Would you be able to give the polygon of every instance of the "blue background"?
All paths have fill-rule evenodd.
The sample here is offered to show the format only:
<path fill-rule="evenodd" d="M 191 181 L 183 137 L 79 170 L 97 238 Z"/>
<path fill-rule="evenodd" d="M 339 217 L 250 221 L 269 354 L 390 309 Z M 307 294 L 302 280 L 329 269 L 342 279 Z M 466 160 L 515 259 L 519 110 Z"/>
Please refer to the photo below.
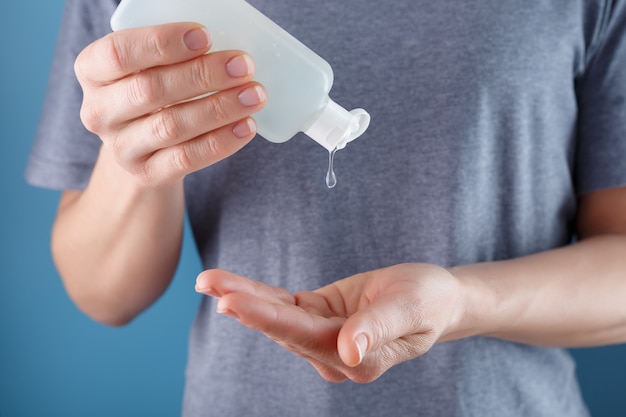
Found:
<path fill-rule="evenodd" d="M 118 329 L 102 326 L 83 316 L 66 296 L 52 262 L 49 250 L 49 233 L 59 193 L 27 186 L 23 179 L 23 172 L 39 116 L 63 5 L 63 0 L 41 0 L 37 2 L 23 1 L 4 2 L 0 27 L 1 57 L 0 74 L 0 187 L 2 195 L 0 206 L 0 376 L 0 417 L 47 416 L 81 417 L 120 416 L 174 416 L 179 414 L 183 385 L 188 333 L 199 299 L 193 290 L 194 279 L 201 268 L 187 228 L 181 264 L 171 287 L 158 302 L 129 326 Z M 626 417 L 626 345 L 602 348 L 577 350 L 573 352 L 578 361 L 582 390 L 594 417 Z"/>

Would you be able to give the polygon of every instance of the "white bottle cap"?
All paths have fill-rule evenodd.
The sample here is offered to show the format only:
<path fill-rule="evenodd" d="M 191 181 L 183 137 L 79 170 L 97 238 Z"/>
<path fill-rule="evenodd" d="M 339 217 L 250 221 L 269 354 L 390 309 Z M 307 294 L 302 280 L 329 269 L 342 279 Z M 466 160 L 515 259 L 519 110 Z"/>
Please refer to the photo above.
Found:
<path fill-rule="evenodd" d="M 349 111 L 340 106 L 331 99 L 330 99 L 318 118 L 309 129 L 303 132 L 325 148 L 330 151 L 344 148 L 347 143 L 357 138 L 365 132 L 369 125 L 370 117 L 368 113 L 362 109 L 356 109 Z"/>

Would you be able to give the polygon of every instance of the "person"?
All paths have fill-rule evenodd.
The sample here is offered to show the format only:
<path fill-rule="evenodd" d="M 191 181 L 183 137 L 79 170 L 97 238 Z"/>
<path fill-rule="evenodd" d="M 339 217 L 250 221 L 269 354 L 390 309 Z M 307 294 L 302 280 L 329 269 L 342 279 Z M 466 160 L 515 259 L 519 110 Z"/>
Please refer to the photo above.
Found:
<path fill-rule="evenodd" d="M 330 95 L 345 106 L 363 107 L 373 116 L 369 131 L 335 155 L 338 185 L 330 191 L 323 182 L 328 153 L 302 134 L 280 145 L 255 137 L 254 114 L 273 98 L 254 80 L 255 60 L 243 51 L 212 51 L 210 30 L 192 22 L 110 32 L 108 20 L 118 2 L 114 0 L 67 0 L 42 120 L 26 172 L 31 184 L 63 190 L 52 234 L 53 256 L 68 293 L 79 308 L 96 321 L 115 326 L 131 322 L 166 290 L 177 266 L 186 212 L 206 271 L 199 274 L 194 285 L 204 296 L 191 332 L 183 409 L 183 416 L 295 415 L 300 416 L 587 416 L 567 347 L 626 343 L 626 101 L 626 0 L 576 0 L 523 3 L 512 1 L 379 1 L 347 0 L 250 1 L 258 8 L 330 62 L 337 78 Z"/>

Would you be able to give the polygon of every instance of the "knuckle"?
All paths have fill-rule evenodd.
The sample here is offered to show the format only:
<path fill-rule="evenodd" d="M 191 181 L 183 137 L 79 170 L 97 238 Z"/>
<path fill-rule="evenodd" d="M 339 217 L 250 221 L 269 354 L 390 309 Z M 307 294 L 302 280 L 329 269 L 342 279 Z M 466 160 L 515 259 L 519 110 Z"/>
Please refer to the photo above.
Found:
<path fill-rule="evenodd" d="M 168 145 L 168 143 L 182 135 L 182 127 L 175 113 L 169 110 L 164 110 L 154 114 L 154 121 L 152 125 L 152 136 L 156 141 L 157 147 L 163 147 Z"/>
<path fill-rule="evenodd" d="M 185 173 L 191 171 L 193 166 L 193 159 L 191 155 L 191 150 L 186 146 L 175 146 L 172 150 L 170 161 L 170 165 L 174 171 L 179 172 Z"/>
<path fill-rule="evenodd" d="M 102 49 L 101 53 L 110 69 L 117 74 L 124 73 L 126 69 L 125 61 L 124 57 L 125 55 L 123 46 L 119 43 L 119 37 L 113 35 L 105 36 L 101 41 L 100 48 Z"/>
<path fill-rule="evenodd" d="M 128 87 L 127 96 L 132 105 L 139 106 L 150 105 L 148 104 L 155 103 L 160 97 L 161 85 L 159 77 L 153 75 L 152 71 L 146 71 L 144 72 L 140 72 L 131 78 Z"/>
<path fill-rule="evenodd" d="M 123 145 L 123 141 L 118 138 L 114 138 L 107 141 L 108 148 L 116 161 L 130 171 L 135 171 L 134 166 L 131 162 L 126 155 L 125 146 Z"/>
<path fill-rule="evenodd" d="M 100 107 L 89 104 L 84 101 L 81 106 L 79 115 L 82 123 L 88 131 L 98 134 L 103 130 L 104 122 L 104 118 L 103 113 Z"/>
<path fill-rule="evenodd" d="M 158 61 L 162 61 L 168 59 L 170 47 L 170 39 L 165 32 L 153 28 L 153 29 L 146 32 L 146 36 L 147 38 L 145 43 L 147 52 L 153 56 Z"/>
<path fill-rule="evenodd" d="M 188 80 L 192 82 L 196 88 L 202 91 L 209 91 L 215 88 L 217 82 L 216 75 L 209 64 L 210 61 L 206 58 L 208 57 L 203 55 L 202 59 L 197 59 L 193 60 L 188 68 L 188 74 L 186 74 Z"/>
<path fill-rule="evenodd" d="M 227 150 L 217 135 L 213 133 L 209 133 L 201 143 L 202 147 L 201 151 L 200 151 L 202 155 L 206 155 L 210 158 L 221 158 L 226 155 Z"/>
<path fill-rule="evenodd" d="M 140 185 L 149 186 L 159 183 L 164 178 L 164 173 L 157 161 L 151 156 L 146 157 L 128 160 L 126 164 L 122 163 L 121 164 L 134 178 Z"/>
<path fill-rule="evenodd" d="M 106 140 L 102 140 L 104 145 L 110 153 L 117 164 L 125 170 L 136 177 L 143 178 L 146 167 L 146 157 L 139 157 L 134 154 L 132 149 L 130 149 L 128 142 L 123 135 L 117 134 L 107 135 Z"/>
<path fill-rule="evenodd" d="M 136 175 L 140 182 L 142 184 L 147 186 L 156 182 L 156 174 L 154 169 L 148 168 L 152 166 L 150 165 L 144 165 L 144 168 L 139 171 L 138 170 Z"/>
<path fill-rule="evenodd" d="M 391 317 L 389 317 L 378 315 L 373 315 L 370 317 L 371 323 L 371 330 L 372 334 L 370 338 L 370 342 L 371 344 L 370 348 L 374 350 L 379 348 L 382 345 L 389 341 L 393 340 L 394 329 L 397 324 L 393 320 Z"/>
<path fill-rule="evenodd" d="M 228 109 L 227 101 L 223 94 L 212 95 L 208 101 L 210 108 L 210 113 L 215 121 L 221 124 L 226 124 L 230 119 L 230 114 Z"/>
<path fill-rule="evenodd" d="M 74 62 L 73 69 L 77 79 L 81 84 L 87 78 L 86 74 L 85 63 L 87 59 L 85 57 L 85 52 L 83 49 L 79 54 Z"/>
<path fill-rule="evenodd" d="M 155 183 L 157 180 L 157 170 L 153 168 L 153 164 L 147 163 L 139 165 L 135 164 L 128 168 L 129 172 L 134 175 L 134 176 L 141 185 L 148 186 Z"/>

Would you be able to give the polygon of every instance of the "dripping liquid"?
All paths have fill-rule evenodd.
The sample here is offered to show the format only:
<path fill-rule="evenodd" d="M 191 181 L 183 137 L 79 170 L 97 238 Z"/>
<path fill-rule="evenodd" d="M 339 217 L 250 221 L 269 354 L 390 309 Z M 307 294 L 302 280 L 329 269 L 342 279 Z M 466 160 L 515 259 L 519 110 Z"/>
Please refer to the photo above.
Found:
<path fill-rule="evenodd" d="M 339 148 L 335 148 L 331 151 L 329 151 L 329 159 L 328 170 L 326 176 L 326 184 L 329 189 L 335 187 L 337 183 L 337 179 L 335 174 L 333 165 L 334 163 L 334 158 L 335 154 L 338 149 Z"/>

